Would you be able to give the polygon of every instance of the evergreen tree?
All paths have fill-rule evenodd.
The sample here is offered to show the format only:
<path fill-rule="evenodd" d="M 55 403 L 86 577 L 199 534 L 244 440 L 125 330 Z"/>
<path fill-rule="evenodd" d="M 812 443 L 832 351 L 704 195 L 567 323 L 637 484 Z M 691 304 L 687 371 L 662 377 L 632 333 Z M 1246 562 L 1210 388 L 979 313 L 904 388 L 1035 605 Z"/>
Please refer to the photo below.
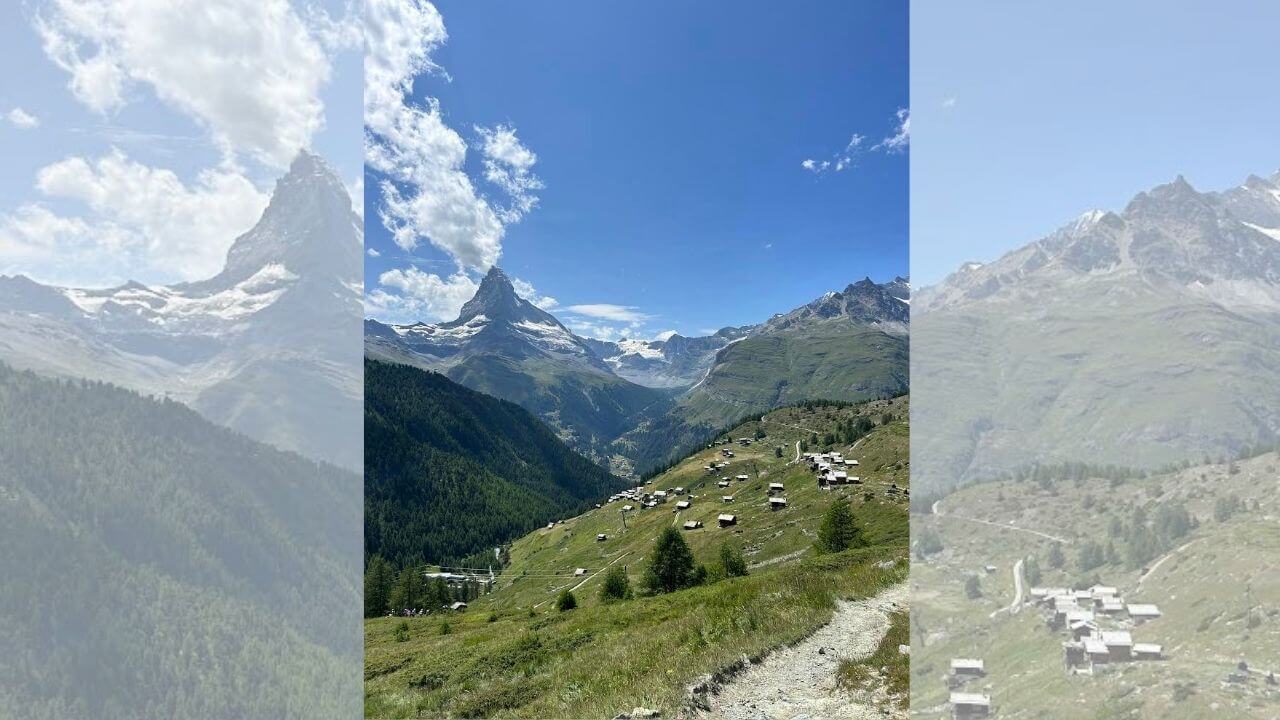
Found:
<path fill-rule="evenodd" d="M 577 607 L 577 603 L 576 598 L 570 590 L 566 589 L 561 592 L 556 601 L 556 609 L 562 612 L 572 610 Z"/>
<path fill-rule="evenodd" d="M 387 613 L 392 582 L 392 569 L 385 559 L 378 555 L 370 557 L 364 580 L 364 608 L 366 617 L 375 617 Z"/>
<path fill-rule="evenodd" d="M 436 611 L 448 605 L 452 602 L 452 596 L 445 579 L 437 577 L 428 583 L 424 595 L 424 606 L 430 611 Z"/>
<path fill-rule="evenodd" d="M 783 451 L 781 447 L 776 447 L 775 450 L 775 458 L 782 458 L 783 456 Z"/>
<path fill-rule="evenodd" d="M 746 576 L 748 572 L 747 564 L 742 554 L 728 542 L 721 545 L 720 554 L 720 561 L 725 577 L 733 577 Z"/>
<path fill-rule="evenodd" d="M 1054 569 L 1061 569 L 1065 561 L 1060 544 L 1055 542 L 1051 545 L 1048 556 L 1048 562 L 1050 567 Z"/>
<path fill-rule="evenodd" d="M 1086 572 L 1102 565 L 1105 559 L 1102 547 L 1095 542 L 1088 541 L 1081 545 L 1077 559 L 1078 567 L 1081 572 Z"/>
<path fill-rule="evenodd" d="M 698 578 L 692 553 L 679 531 L 672 527 L 667 527 L 659 536 L 651 553 L 649 563 L 645 576 L 645 587 L 653 592 L 671 592 L 697 584 Z M 701 570 L 705 575 L 705 567 Z"/>
<path fill-rule="evenodd" d="M 631 595 L 629 579 L 624 567 L 616 564 L 605 576 L 600 591 L 600 597 L 602 601 L 607 602 L 628 599 Z"/>
<path fill-rule="evenodd" d="M 415 567 L 409 567 L 402 570 L 390 592 L 389 601 L 391 608 L 397 612 L 403 609 L 411 609 L 420 608 L 426 597 L 424 590 L 424 581 L 420 572 Z"/>
<path fill-rule="evenodd" d="M 827 510 L 819 527 L 817 544 L 820 550 L 830 553 L 839 552 L 847 549 L 866 546 L 866 542 L 853 514 L 852 507 L 846 499 L 840 498 L 831 504 Z"/>
<path fill-rule="evenodd" d="M 979 599 L 982 595 L 979 578 L 975 575 L 969 575 L 965 582 L 965 590 L 966 596 L 970 599 Z"/>
<path fill-rule="evenodd" d="M 944 549 L 941 538 L 935 530 L 930 528 L 923 531 L 917 545 L 917 557 L 922 559 L 929 555 L 940 552 Z"/>
<path fill-rule="evenodd" d="M 1042 577 L 1038 562 L 1034 556 L 1030 556 L 1024 561 L 1023 572 L 1028 583 L 1033 586 L 1040 584 Z"/>

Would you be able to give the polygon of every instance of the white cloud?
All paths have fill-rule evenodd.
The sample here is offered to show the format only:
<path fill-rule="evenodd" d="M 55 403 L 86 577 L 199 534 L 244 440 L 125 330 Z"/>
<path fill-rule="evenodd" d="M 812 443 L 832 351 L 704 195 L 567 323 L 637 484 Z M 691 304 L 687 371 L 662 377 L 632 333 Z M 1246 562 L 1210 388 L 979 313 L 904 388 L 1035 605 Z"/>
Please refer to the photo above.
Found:
<path fill-rule="evenodd" d="M 864 145 L 866 137 L 858 133 L 853 133 L 843 149 L 833 154 L 829 160 L 804 159 L 800 166 L 805 170 L 820 176 L 830 170 L 841 172 L 854 166 L 857 159 L 866 152 Z M 909 110 L 900 108 L 896 114 L 896 124 L 894 133 L 870 148 L 870 152 L 899 153 L 909 144 Z"/>
<path fill-rule="evenodd" d="M 351 182 L 347 184 L 347 191 L 352 203 L 352 209 L 362 220 L 364 217 L 364 177 L 362 173 Z"/>
<path fill-rule="evenodd" d="M 641 323 L 648 320 L 651 316 L 638 311 L 634 306 L 627 306 L 603 303 L 597 304 L 579 304 L 567 306 L 566 310 L 573 313 L 593 318 L 629 323 Z"/>
<path fill-rule="evenodd" d="M 673 336 L 677 334 L 677 330 L 666 330 L 660 332 L 656 334 L 655 339 L 661 341 L 665 341 L 669 339 Z"/>
<path fill-rule="evenodd" d="M 380 252 L 374 248 L 369 247 L 366 252 L 369 257 L 377 258 L 381 256 Z"/>
<path fill-rule="evenodd" d="M 538 198 L 534 193 L 544 187 L 540 179 L 530 171 L 537 160 L 536 155 L 522 144 L 517 137 L 515 129 L 509 125 L 502 124 L 490 129 L 475 127 L 476 132 L 482 137 L 481 149 L 486 180 L 503 190 L 511 200 L 511 205 L 498 211 L 504 222 L 516 222 L 536 206 Z"/>
<path fill-rule="evenodd" d="M 610 341 L 625 337 L 625 330 L 601 323 L 594 323 L 580 319 L 566 321 L 566 326 L 579 336 L 601 340 Z"/>
<path fill-rule="evenodd" d="M 406 323 L 420 321 L 448 321 L 456 318 L 463 304 L 473 296 L 479 285 L 463 272 L 456 273 L 446 278 L 411 267 L 401 269 L 395 269 L 382 273 L 378 279 L 380 287 L 365 294 L 365 309 L 370 316 L 392 323 Z M 389 292 L 382 288 L 389 288 L 395 292 Z"/>
<path fill-rule="evenodd" d="M 0 260 L 12 268 L 47 279 L 78 280 L 80 284 L 101 285 L 139 277 L 164 281 L 204 279 L 220 271 L 231 243 L 258 220 L 269 199 L 235 168 L 207 169 L 192 184 L 184 184 L 172 171 L 137 163 L 117 150 L 92 162 L 73 156 L 40 169 L 35 187 L 48 198 L 82 204 L 93 213 L 90 220 L 61 216 L 42 204 L 32 204 L 0 219 Z M 75 257 L 80 273 L 71 273 L 68 257 Z"/>
<path fill-rule="evenodd" d="M 400 247 L 411 252 L 424 240 L 448 254 L 463 271 L 484 271 L 499 261 L 506 226 L 521 219 L 538 202 L 535 193 L 543 184 L 531 171 L 537 157 L 519 142 L 513 127 L 505 124 L 489 129 L 477 127 L 486 178 L 510 198 L 510 206 L 498 206 L 482 195 L 465 171 L 467 144 L 459 133 L 447 124 L 438 100 L 427 96 L 420 104 L 410 98 L 416 76 L 424 74 L 447 75 L 430 57 L 448 38 L 442 17 L 432 4 L 423 0 L 369 0 L 366 12 L 365 99 L 366 163 L 386 177 L 379 186 L 384 200 L 377 214 Z"/>
<path fill-rule="evenodd" d="M 949 96 L 944 98 L 940 106 L 944 109 L 949 109 L 955 107 L 957 100 L 954 96 Z"/>
<path fill-rule="evenodd" d="M 19 128 L 24 129 L 34 129 L 40 125 L 40 119 L 19 107 L 13 107 L 6 116 L 10 123 Z"/>
<path fill-rule="evenodd" d="M 513 278 L 512 284 L 518 296 L 528 301 L 543 310 L 549 311 L 559 306 L 559 304 L 556 298 L 540 294 L 530 282 L 517 278 Z"/>
<path fill-rule="evenodd" d="M 889 153 L 895 153 L 902 152 L 909 144 L 910 112 L 905 108 L 901 108 L 896 112 L 897 124 L 895 132 L 872 148 L 874 150 L 882 150 Z"/>
<path fill-rule="evenodd" d="M 110 115 L 128 103 L 130 91 L 137 85 L 149 86 L 160 100 L 204 125 L 225 153 L 243 152 L 275 167 L 285 167 L 300 148 L 306 148 L 323 123 L 323 105 L 318 95 L 331 70 L 323 45 L 287 0 L 222 0 L 212 5 L 202 0 L 50 0 L 36 22 L 46 55 L 69 74 L 69 89 L 84 105 L 97 112 Z"/>
<path fill-rule="evenodd" d="M 801 162 L 802 168 L 816 174 L 819 174 L 825 171 L 831 164 L 829 161 L 817 161 L 813 159 L 807 159 Z"/>

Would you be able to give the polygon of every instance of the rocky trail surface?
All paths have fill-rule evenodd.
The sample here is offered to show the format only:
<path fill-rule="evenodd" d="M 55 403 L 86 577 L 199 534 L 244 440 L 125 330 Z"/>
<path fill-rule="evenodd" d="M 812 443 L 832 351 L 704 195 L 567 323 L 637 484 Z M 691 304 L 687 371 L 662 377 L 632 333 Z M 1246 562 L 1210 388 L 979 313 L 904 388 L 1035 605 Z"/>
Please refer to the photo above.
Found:
<path fill-rule="evenodd" d="M 864 658 L 874 653 L 889 627 L 889 613 L 907 607 L 907 584 L 903 582 L 872 598 L 858 601 L 841 601 L 831 622 L 797 645 L 771 653 L 759 664 L 751 665 L 707 697 L 709 709 L 699 717 L 729 720 L 862 720 L 867 718 L 906 717 L 906 712 L 897 708 L 880 688 L 851 694 L 836 687 L 836 673 L 842 660 Z"/>

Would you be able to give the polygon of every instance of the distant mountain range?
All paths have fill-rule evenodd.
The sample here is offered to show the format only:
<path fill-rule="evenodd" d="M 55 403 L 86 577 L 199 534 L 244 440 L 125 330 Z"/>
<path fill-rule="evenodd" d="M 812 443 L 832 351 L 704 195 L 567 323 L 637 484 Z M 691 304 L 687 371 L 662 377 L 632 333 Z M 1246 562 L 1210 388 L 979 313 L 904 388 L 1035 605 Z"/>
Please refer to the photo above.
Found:
<path fill-rule="evenodd" d="M 757 326 L 725 327 L 710 336 L 688 338 L 677 334 L 661 340 L 624 339 L 616 342 L 586 338 L 587 345 L 607 363 L 614 373 L 635 383 L 651 387 L 685 389 L 699 382 L 711 367 L 718 351 L 729 344 L 751 333 Z"/>
<path fill-rule="evenodd" d="M 1280 430 L 1280 177 L 1254 177 L 1224 192 L 1199 192 L 1182 178 L 1137 195 L 1121 212 L 1091 211 L 1042 239 L 1010 252 L 991 264 L 968 263 L 939 284 L 916 293 L 912 378 L 917 412 L 913 467 L 919 475 L 917 490 L 936 491 L 1033 463 L 1080 462 L 1146 467 L 1232 455 L 1255 444 L 1273 441 Z"/>
<path fill-rule="evenodd" d="M 46 374 L 101 379 L 149 394 L 165 395 L 188 404 L 213 421 L 241 431 L 254 439 L 353 469 L 362 466 L 359 415 L 361 393 L 358 319 L 362 311 L 362 224 L 339 177 L 319 158 L 303 151 L 280 180 L 259 222 L 231 245 L 224 269 L 212 279 L 168 286 L 147 286 L 134 281 L 111 289 L 93 290 L 46 286 L 21 276 L 0 278 L 0 361 Z"/>
<path fill-rule="evenodd" d="M 365 323 L 365 350 L 368 357 L 435 370 L 470 388 L 516 402 L 544 419 L 572 446 L 621 473 L 641 471 L 662 463 L 738 417 L 804 399 L 858 400 L 905 392 L 910 287 L 902 277 L 884 285 L 864 280 L 759 325 L 725 329 L 704 338 L 670 337 L 665 340 L 605 342 L 577 337 L 549 313 L 519 297 L 503 271 L 493 267 L 455 321 L 439 324 L 388 325 L 369 319 Z"/>
<path fill-rule="evenodd" d="M 467 556 L 480 553 L 553 520 L 579 513 L 596 501 L 620 489 L 624 482 L 565 446 L 546 425 L 520 406 L 460 386 L 442 375 L 409 366 L 367 361 L 365 367 L 366 406 L 365 551 L 386 558 L 398 567 L 427 562 L 462 562 Z"/>

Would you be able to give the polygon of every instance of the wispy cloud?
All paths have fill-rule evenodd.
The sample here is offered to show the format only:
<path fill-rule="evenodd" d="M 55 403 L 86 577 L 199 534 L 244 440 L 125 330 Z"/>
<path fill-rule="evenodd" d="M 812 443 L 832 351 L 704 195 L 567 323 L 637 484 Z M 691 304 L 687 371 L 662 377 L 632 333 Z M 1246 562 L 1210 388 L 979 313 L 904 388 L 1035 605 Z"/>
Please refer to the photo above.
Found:
<path fill-rule="evenodd" d="M 596 304 L 579 304 L 567 306 L 566 310 L 573 313 L 589 317 L 619 322 L 636 323 L 648 321 L 653 316 L 640 312 L 637 307 L 603 303 Z"/>
<path fill-rule="evenodd" d="M 555 309 L 559 304 L 556 298 L 543 295 L 537 291 L 535 287 L 529 282 L 519 278 L 513 278 L 512 283 L 515 290 L 518 295 L 541 309 L 549 311 Z"/>
<path fill-rule="evenodd" d="M 801 162 L 802 169 L 816 175 L 822 175 L 832 172 L 842 172 L 856 166 L 858 159 L 867 152 L 882 152 L 891 154 L 901 152 L 906 148 L 909 142 L 909 110 L 902 108 L 895 113 L 896 121 L 892 133 L 868 149 L 865 146 L 866 137 L 858 133 L 853 134 L 843 148 L 825 159 L 807 158 Z"/>
<path fill-rule="evenodd" d="M 896 112 L 897 126 L 894 132 L 872 148 L 873 151 L 882 150 L 888 153 L 899 153 L 904 151 L 909 144 L 910 132 L 910 111 L 905 108 L 901 108 Z"/>
<path fill-rule="evenodd" d="M 20 107 L 15 107 L 7 113 L 6 117 L 11 124 L 20 129 L 33 129 L 39 127 L 40 123 L 39 118 Z"/>

